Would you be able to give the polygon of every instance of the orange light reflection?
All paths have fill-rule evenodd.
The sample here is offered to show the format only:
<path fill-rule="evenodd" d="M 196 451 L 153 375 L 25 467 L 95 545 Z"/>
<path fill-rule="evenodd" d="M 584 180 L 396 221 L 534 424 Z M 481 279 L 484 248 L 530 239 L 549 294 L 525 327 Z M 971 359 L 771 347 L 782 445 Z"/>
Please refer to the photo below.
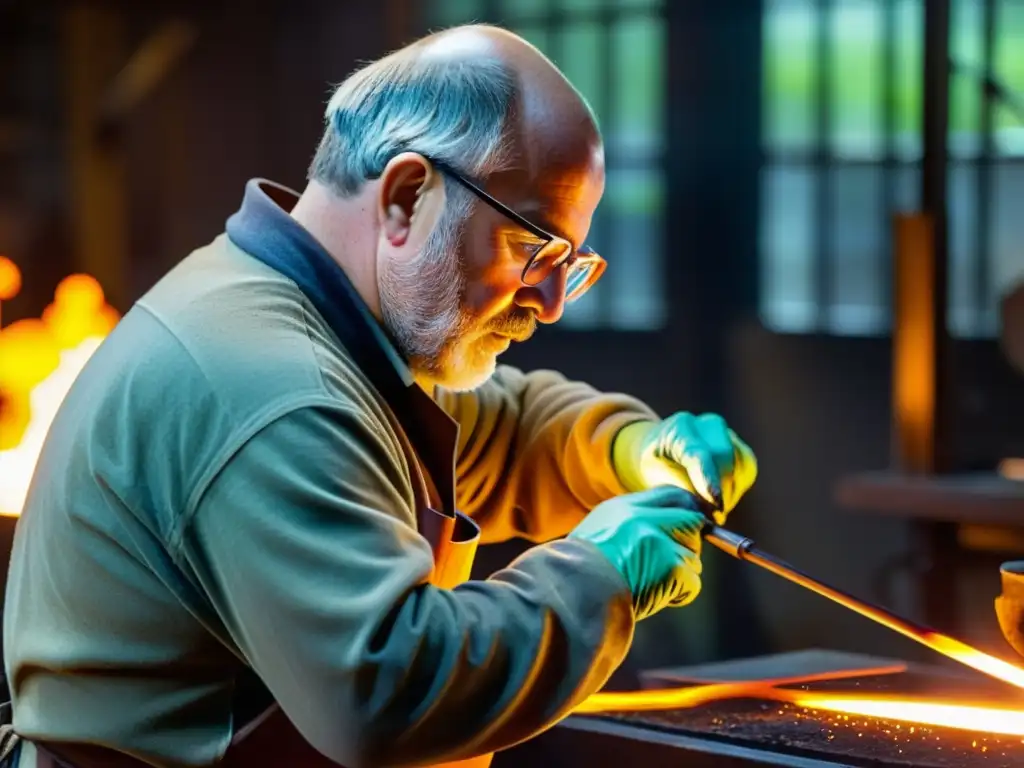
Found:
<path fill-rule="evenodd" d="M 783 687 L 804 684 L 819 680 L 853 676 L 864 677 L 903 671 L 904 667 L 863 670 L 799 678 L 707 684 L 671 689 L 619 692 L 601 692 L 593 695 L 576 708 L 576 714 L 591 714 L 691 708 L 723 700 L 741 698 L 785 702 L 809 709 L 1003 735 L 1024 736 L 1024 699 L 1021 707 L 1008 707 L 996 702 L 952 702 L 885 694 L 873 695 L 810 691 Z M 943 635 L 929 637 L 929 644 L 960 662 L 1024 689 L 1024 670 Z"/>

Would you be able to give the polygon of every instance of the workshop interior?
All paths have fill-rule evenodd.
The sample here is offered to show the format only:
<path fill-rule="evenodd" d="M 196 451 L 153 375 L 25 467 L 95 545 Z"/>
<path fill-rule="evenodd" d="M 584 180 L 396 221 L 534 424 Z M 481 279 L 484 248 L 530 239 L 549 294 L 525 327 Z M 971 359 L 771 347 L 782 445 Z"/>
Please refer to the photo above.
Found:
<path fill-rule="evenodd" d="M 501 25 L 522 35 L 556 63 L 594 109 L 604 138 L 607 185 L 589 239 L 608 261 L 607 274 L 560 320 L 502 358 L 525 369 L 554 368 L 606 390 L 635 394 L 664 415 L 677 411 L 721 413 L 758 455 L 758 480 L 721 529 L 704 537 L 702 591 L 694 603 L 638 624 L 630 652 L 603 692 L 544 734 L 497 755 L 493 765 L 672 765 L 913 766 L 1024 765 L 1024 357 L 1024 1 L 1016 0 L 0 0 L 0 547 L 5 575 L 14 529 L 47 427 L 79 370 L 138 298 L 181 257 L 221 232 L 247 179 L 260 176 L 302 189 L 330 89 L 356 68 L 433 30 L 475 21 Z M 525 542 L 483 547 L 474 572 L 482 578 L 517 557 Z"/>

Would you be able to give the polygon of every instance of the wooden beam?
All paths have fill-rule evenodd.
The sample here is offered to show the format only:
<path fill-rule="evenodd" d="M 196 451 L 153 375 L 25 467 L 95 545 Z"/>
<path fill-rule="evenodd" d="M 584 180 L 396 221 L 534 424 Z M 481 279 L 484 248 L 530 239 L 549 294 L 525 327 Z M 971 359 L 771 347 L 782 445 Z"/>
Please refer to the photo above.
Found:
<path fill-rule="evenodd" d="M 77 270 L 90 274 L 100 282 L 111 304 L 123 312 L 128 302 L 126 274 L 129 248 L 128 202 L 124 153 L 118 142 L 99 142 L 97 129 L 100 104 L 109 84 L 126 61 L 127 51 L 123 21 L 116 10 L 82 2 L 73 2 L 63 11 L 61 25 L 64 60 L 70 220 L 73 237 L 73 264 Z"/>

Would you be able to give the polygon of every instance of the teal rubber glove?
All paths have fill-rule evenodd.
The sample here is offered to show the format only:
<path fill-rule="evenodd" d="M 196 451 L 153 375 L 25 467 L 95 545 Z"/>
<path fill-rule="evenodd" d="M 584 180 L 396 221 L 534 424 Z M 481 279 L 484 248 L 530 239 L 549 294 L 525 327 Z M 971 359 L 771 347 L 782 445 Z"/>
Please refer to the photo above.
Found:
<path fill-rule="evenodd" d="M 652 490 L 620 496 L 600 504 L 570 533 L 568 537 L 589 541 L 601 551 L 622 575 L 632 593 L 634 617 L 638 621 L 653 615 L 668 606 L 677 607 L 690 603 L 701 591 L 701 530 L 708 520 L 699 510 L 700 502 L 691 494 L 677 487 L 665 486 Z"/>
<path fill-rule="evenodd" d="M 716 524 L 724 525 L 729 514 L 755 482 L 757 475 L 757 459 L 750 447 L 729 428 L 723 418 L 716 414 L 695 415 L 687 412 L 680 412 L 660 422 L 637 422 L 624 427 L 616 437 L 613 446 L 613 464 L 626 490 L 633 492 L 664 485 L 674 485 L 696 494 L 706 502 L 705 511 L 713 515 Z"/>

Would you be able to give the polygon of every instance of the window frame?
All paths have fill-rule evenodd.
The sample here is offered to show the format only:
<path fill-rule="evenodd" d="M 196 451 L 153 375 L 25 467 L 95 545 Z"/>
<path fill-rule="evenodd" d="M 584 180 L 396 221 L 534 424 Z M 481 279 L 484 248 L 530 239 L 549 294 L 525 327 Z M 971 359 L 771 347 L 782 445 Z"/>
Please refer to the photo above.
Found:
<path fill-rule="evenodd" d="M 915 194 L 920 185 L 921 141 L 907 150 L 899 145 L 897 101 L 902 62 L 900 45 L 916 46 L 918 56 L 910 67 L 919 81 L 923 67 L 922 32 L 898 40 L 899 8 L 890 0 L 861 0 L 880 16 L 877 106 L 881 147 L 875 158 L 836 150 L 832 142 L 833 114 L 839 91 L 835 88 L 833 18 L 837 0 L 766 0 L 764 11 L 765 59 L 764 167 L 763 177 L 787 169 L 809 169 L 812 179 L 807 206 L 810 230 L 810 263 L 802 263 L 811 276 L 812 292 L 802 308 L 811 319 L 783 320 L 785 299 L 764 282 L 758 300 L 759 318 L 768 329 L 782 334 L 885 337 L 891 330 L 892 253 L 889 220 L 898 211 L 896 190 L 899 175 L 909 172 L 915 181 Z M 998 151 L 995 112 L 1001 107 L 984 80 L 998 77 L 996 58 L 997 46 L 1009 44 L 1008 31 L 1002 39 L 996 21 L 1007 6 L 1020 0 L 979 0 L 980 60 L 972 72 L 962 50 L 951 50 L 950 99 L 965 97 L 976 104 L 977 112 L 967 123 L 977 128 L 970 137 L 974 145 L 957 148 L 954 135 L 948 162 L 950 251 L 949 256 L 950 287 L 947 324 L 952 335 L 959 338 L 990 338 L 996 334 L 997 290 L 990 285 L 990 273 L 997 265 L 996 239 L 1000 231 L 994 219 L 998 173 L 1024 165 L 1024 156 Z M 835 249 L 837 220 L 831 201 L 837 179 L 847 170 L 877 168 L 881 176 L 878 215 L 883 234 L 877 252 L 865 268 L 874 270 L 876 305 L 862 305 L 877 315 L 876 323 L 858 329 L 836 319 L 844 303 L 835 290 L 838 255 Z M 815 84 L 811 97 L 814 118 L 810 145 L 801 149 L 773 147 L 769 130 L 772 93 L 768 83 L 772 68 L 772 47 L 767 39 L 773 5 L 807 7 L 812 15 L 813 40 L 809 80 Z M 784 260 L 792 262 L 795 257 L 772 251 L 763 238 L 759 258 L 762 273 L 778 272 Z M 955 195 L 961 200 L 965 191 L 954 184 L 966 167 L 972 177 L 969 203 L 962 208 L 953 205 Z M 760 231 L 770 232 L 770 200 L 762 199 Z M 913 16 L 923 28 L 923 0 L 909 0 Z M 967 6 L 966 0 L 953 0 L 954 25 Z M 917 129 L 920 133 L 921 84 L 915 90 L 918 106 Z"/>

